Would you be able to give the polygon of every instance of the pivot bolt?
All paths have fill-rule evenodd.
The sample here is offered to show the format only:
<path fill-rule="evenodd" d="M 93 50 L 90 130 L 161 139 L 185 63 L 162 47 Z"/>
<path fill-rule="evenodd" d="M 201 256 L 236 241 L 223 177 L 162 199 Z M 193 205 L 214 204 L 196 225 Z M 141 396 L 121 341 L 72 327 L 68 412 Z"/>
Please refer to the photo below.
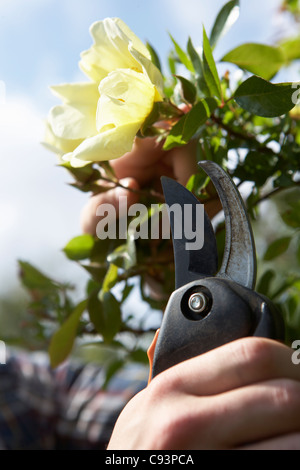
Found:
<path fill-rule="evenodd" d="M 190 297 L 188 303 L 189 307 L 193 312 L 198 313 L 202 313 L 206 308 L 208 304 L 208 300 L 206 296 L 202 293 L 201 292 L 199 293 L 193 293 Z"/>

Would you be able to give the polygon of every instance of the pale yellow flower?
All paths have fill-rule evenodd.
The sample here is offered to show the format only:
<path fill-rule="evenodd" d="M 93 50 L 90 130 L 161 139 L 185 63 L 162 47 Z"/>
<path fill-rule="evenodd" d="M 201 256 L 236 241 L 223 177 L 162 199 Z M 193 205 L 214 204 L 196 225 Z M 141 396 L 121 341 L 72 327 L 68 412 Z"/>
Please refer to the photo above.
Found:
<path fill-rule="evenodd" d="M 120 18 L 107 18 L 102 21 L 94 22 L 90 28 L 90 33 L 93 39 L 94 43 L 89 50 L 85 51 L 81 54 L 80 68 L 84 71 L 89 78 L 96 82 L 100 82 L 108 73 L 118 68 L 136 68 L 142 71 L 140 66 L 127 48 L 131 44 L 133 48 L 139 52 L 143 56 L 151 60 L 151 57 L 147 48 Z"/>
<path fill-rule="evenodd" d="M 161 101 L 163 97 L 163 79 L 160 72 L 151 61 L 150 53 L 146 47 L 134 34 L 123 21 L 117 18 L 108 18 L 92 25 L 90 29 L 94 42 L 90 49 L 81 54 L 80 67 L 91 81 L 82 83 L 65 84 L 52 87 L 52 91 L 62 100 L 62 104 L 52 108 L 49 113 L 46 140 L 47 144 L 59 154 L 65 149 L 70 149 L 61 157 L 66 161 L 70 161 L 72 166 L 82 166 L 90 162 L 108 160 L 120 157 L 125 153 L 131 150 L 135 136 L 152 109 L 155 101 Z"/>
<path fill-rule="evenodd" d="M 57 137 L 71 140 L 76 139 L 82 139 L 96 133 L 96 125 L 95 121 L 97 105 L 99 98 L 98 86 L 94 83 L 77 83 L 75 84 L 64 84 L 51 87 L 53 93 L 63 100 L 63 104 L 53 107 L 50 111 L 48 120 L 53 132 Z"/>
<path fill-rule="evenodd" d="M 45 130 L 44 141 L 41 143 L 47 148 L 58 155 L 58 159 L 60 163 L 64 163 L 64 155 L 74 151 L 79 145 L 82 141 L 82 139 L 74 140 L 60 138 L 55 135 L 51 127 L 47 121 L 45 124 Z"/>

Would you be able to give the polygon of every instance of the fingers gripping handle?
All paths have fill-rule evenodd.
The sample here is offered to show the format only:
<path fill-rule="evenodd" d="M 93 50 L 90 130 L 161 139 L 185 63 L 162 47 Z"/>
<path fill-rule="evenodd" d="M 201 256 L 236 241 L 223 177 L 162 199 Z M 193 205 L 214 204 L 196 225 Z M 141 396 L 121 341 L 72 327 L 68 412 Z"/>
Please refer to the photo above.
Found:
<path fill-rule="evenodd" d="M 284 338 L 283 322 L 280 315 L 270 301 L 249 289 L 227 280 L 214 278 L 208 278 L 196 281 L 183 288 L 179 289 L 172 294 L 166 309 L 160 330 L 156 334 L 148 354 L 150 365 L 149 381 L 164 370 L 186 360 L 240 338 L 248 336 L 258 336 L 281 340 Z M 208 309 L 198 316 L 190 310 L 189 300 L 197 291 L 211 296 L 208 303 Z"/>

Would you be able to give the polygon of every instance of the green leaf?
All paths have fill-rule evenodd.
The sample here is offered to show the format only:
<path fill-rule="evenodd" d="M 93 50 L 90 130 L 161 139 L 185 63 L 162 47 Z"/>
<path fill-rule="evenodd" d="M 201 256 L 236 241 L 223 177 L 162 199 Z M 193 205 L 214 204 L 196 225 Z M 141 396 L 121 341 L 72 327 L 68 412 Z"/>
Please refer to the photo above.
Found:
<path fill-rule="evenodd" d="M 286 252 L 289 246 L 291 241 L 291 237 L 283 237 L 276 240 L 270 244 L 265 253 L 263 258 L 266 262 L 272 260 L 277 257 Z"/>
<path fill-rule="evenodd" d="M 175 49 L 176 52 L 181 62 L 189 71 L 194 72 L 194 68 L 192 62 L 188 56 L 178 44 L 172 36 L 170 33 L 169 35 L 174 45 Z"/>
<path fill-rule="evenodd" d="M 128 298 L 132 291 L 135 285 L 126 283 L 123 289 L 122 294 L 122 298 L 121 303 L 126 302 L 124 301 Z"/>
<path fill-rule="evenodd" d="M 75 237 L 67 243 L 63 250 L 68 258 L 72 260 L 83 260 L 89 258 L 91 253 L 94 246 L 94 238 L 88 234 L 85 234 Z"/>
<path fill-rule="evenodd" d="M 220 38 L 226 34 L 227 32 L 237 20 L 239 16 L 239 0 L 232 0 L 225 4 L 218 14 L 212 29 L 210 36 L 210 45 L 214 48 Z"/>
<path fill-rule="evenodd" d="M 105 318 L 105 341 L 111 341 L 114 337 L 119 331 L 121 327 L 122 323 L 121 311 L 119 303 L 111 292 L 107 292 L 102 296 L 103 310 Z"/>
<path fill-rule="evenodd" d="M 19 260 L 20 273 L 20 277 L 24 286 L 30 290 L 34 289 L 46 292 L 56 291 L 61 285 L 50 278 L 41 272 L 31 264 L 27 262 Z"/>
<path fill-rule="evenodd" d="M 152 110 L 143 123 L 140 129 L 141 136 L 145 136 L 149 135 L 149 132 L 153 132 L 154 129 L 150 127 L 158 121 L 162 121 L 171 119 L 182 115 L 182 111 L 181 111 L 175 106 L 171 103 L 166 101 L 160 102 L 155 102 L 153 106 Z M 173 88 L 172 91 L 173 94 Z"/>
<path fill-rule="evenodd" d="M 143 349 L 141 347 L 130 352 L 129 357 L 129 359 L 135 362 L 141 363 L 147 365 L 149 364 L 149 359 L 148 361 L 147 352 Z"/>
<path fill-rule="evenodd" d="M 182 137 L 184 142 L 188 143 L 189 141 L 197 131 L 207 120 L 210 115 L 209 108 L 204 99 L 191 108 L 192 109 L 186 114 L 183 128 L 183 132 Z"/>
<path fill-rule="evenodd" d="M 93 262 L 100 263 L 98 264 L 106 265 L 107 258 L 107 254 L 115 248 L 116 244 L 118 244 L 120 240 L 115 240 L 107 238 L 102 240 L 97 238 L 95 238 L 94 243 L 94 245 L 89 256 L 89 259 Z"/>
<path fill-rule="evenodd" d="M 233 63 L 241 68 L 261 77 L 269 81 L 279 70 L 285 62 L 284 56 L 280 49 L 272 46 L 253 43 L 246 43 L 232 50 L 221 59 L 224 62 L 228 62 Z"/>
<path fill-rule="evenodd" d="M 279 42 L 279 46 L 281 50 L 285 60 L 285 63 L 288 64 L 293 61 L 299 59 L 300 59 L 300 38 L 298 35 L 298 37 L 286 39 L 280 43 Z"/>
<path fill-rule="evenodd" d="M 70 162 L 65 162 L 58 165 L 60 166 L 67 169 L 75 178 L 75 179 L 81 183 L 90 183 L 99 179 L 100 173 L 99 175 L 99 170 L 94 169 L 92 165 L 92 164 L 85 165 L 84 167 L 75 168 L 71 166 Z"/>
<path fill-rule="evenodd" d="M 297 251 L 296 254 L 298 263 L 300 266 L 300 238 L 299 236 L 298 241 Z"/>
<path fill-rule="evenodd" d="M 211 97 L 208 97 L 202 100 L 202 102 L 208 107 L 209 113 L 209 114 L 213 113 L 213 112 L 218 106 L 218 102 L 215 98 Z"/>
<path fill-rule="evenodd" d="M 169 150 L 174 147 L 186 145 L 197 131 L 206 121 L 210 115 L 208 106 L 204 99 L 199 102 L 185 115 L 175 124 L 169 133 L 165 142 L 164 147 L 163 145 L 164 150 Z"/>
<path fill-rule="evenodd" d="M 114 169 L 109 161 L 100 161 L 102 162 L 98 162 L 99 166 L 104 170 L 105 174 L 108 178 L 112 180 L 117 181 L 117 178 Z"/>
<path fill-rule="evenodd" d="M 244 109 L 253 114 L 264 117 L 276 117 L 285 114 L 292 109 L 295 105 L 292 100 L 295 90 L 290 83 L 273 84 L 257 76 L 252 76 L 239 86 L 234 95 L 235 101 Z"/>
<path fill-rule="evenodd" d="M 171 50 L 168 57 L 168 63 L 169 69 L 171 74 L 174 75 L 176 74 L 176 61 L 175 52 L 172 50 Z"/>
<path fill-rule="evenodd" d="M 188 103 L 193 104 L 194 104 L 195 101 L 197 96 L 197 92 L 196 88 L 193 83 L 188 80 L 184 77 L 177 75 L 175 75 L 176 77 L 179 81 L 181 87 L 180 94 L 183 100 Z"/>
<path fill-rule="evenodd" d="M 185 123 L 186 115 L 184 115 L 172 128 L 169 133 L 163 146 L 164 151 L 165 150 L 169 150 L 175 147 L 184 145 L 187 143 L 182 140 L 182 136 L 184 124 Z"/>
<path fill-rule="evenodd" d="M 105 330 L 105 321 L 103 309 L 103 305 L 99 297 L 99 289 L 95 289 L 89 296 L 87 304 L 87 310 L 91 321 L 94 326 L 96 331 L 101 334 L 106 331 Z"/>
<path fill-rule="evenodd" d="M 203 188 L 205 188 L 209 180 L 208 176 L 204 176 L 200 173 L 196 173 L 191 176 L 188 181 L 186 185 L 186 188 L 197 195 L 199 195 Z"/>
<path fill-rule="evenodd" d="M 95 290 L 90 296 L 88 300 L 87 307 L 90 319 L 94 326 L 97 332 L 103 336 L 104 341 L 110 343 L 119 331 L 122 324 L 121 311 L 119 303 L 111 292 L 102 293 Z"/>
<path fill-rule="evenodd" d="M 152 110 L 143 123 L 140 129 L 140 132 L 142 136 L 147 136 L 148 131 L 149 133 L 149 128 L 156 122 L 159 120 L 159 102 L 155 102 L 157 103 L 154 103 Z"/>
<path fill-rule="evenodd" d="M 281 171 L 279 176 L 274 180 L 273 185 L 275 187 L 284 187 L 286 188 L 294 186 L 294 182 L 292 178 L 293 175 L 288 172 L 283 172 Z"/>
<path fill-rule="evenodd" d="M 282 219 L 286 225 L 295 229 L 300 228 L 300 205 L 299 202 L 297 206 L 295 203 L 295 206 L 290 209 L 288 209 L 284 212 L 280 214 Z"/>
<path fill-rule="evenodd" d="M 107 273 L 107 268 L 104 266 L 97 264 L 99 263 L 82 264 L 83 263 L 79 264 L 91 275 L 93 280 L 99 284 L 103 284 L 105 277 Z"/>
<path fill-rule="evenodd" d="M 275 277 L 275 271 L 271 270 L 267 270 L 261 277 L 256 289 L 259 293 L 270 297 L 270 286 Z"/>
<path fill-rule="evenodd" d="M 299 212 L 300 210 L 300 187 L 295 187 L 293 190 L 289 191 L 287 191 L 284 195 L 284 201 L 289 207 L 294 208 L 298 208 Z"/>
<path fill-rule="evenodd" d="M 152 62 L 153 62 L 156 67 L 161 71 L 162 71 L 161 66 L 160 60 L 158 55 L 154 48 L 152 46 L 148 41 L 146 44 L 146 46 L 147 48 L 150 53 Z"/>
<path fill-rule="evenodd" d="M 201 75 L 203 74 L 203 67 L 202 60 L 200 56 L 196 50 L 194 46 L 190 37 L 189 37 L 187 45 L 187 51 L 191 60 L 192 63 L 196 74 Z"/>
<path fill-rule="evenodd" d="M 215 62 L 213 56 L 211 47 L 204 26 L 203 28 L 203 56 L 204 74 L 205 80 L 207 84 L 210 91 L 211 96 L 215 96 L 221 100 L 221 86 L 219 77 Z"/>
<path fill-rule="evenodd" d="M 130 258 L 127 252 L 127 246 L 128 245 L 124 244 L 116 248 L 113 252 L 108 255 L 107 260 L 110 263 L 112 263 L 119 268 L 128 269 L 128 262 L 130 265 Z"/>
<path fill-rule="evenodd" d="M 103 282 L 101 291 L 100 295 L 100 299 L 102 299 L 105 293 L 109 292 L 112 287 L 117 283 L 118 279 L 118 268 L 115 264 L 111 263 L 108 269 Z"/>
<path fill-rule="evenodd" d="M 275 298 L 280 296 L 292 287 L 293 287 L 299 291 L 299 283 L 300 279 L 299 276 L 293 274 L 289 274 L 286 278 L 285 277 L 282 283 L 278 286 L 277 287 L 276 291 L 272 293 L 272 299 L 276 299 Z"/>
<path fill-rule="evenodd" d="M 55 368 L 60 364 L 68 357 L 72 350 L 76 335 L 80 319 L 85 309 L 87 304 L 86 299 L 80 303 L 78 305 L 58 331 L 53 335 L 49 347 L 49 352 L 51 367 Z"/>
<path fill-rule="evenodd" d="M 136 265 L 136 254 L 135 241 L 133 236 L 128 236 L 126 244 L 124 244 L 116 248 L 113 252 L 108 255 L 107 260 L 110 263 L 112 263 L 117 266 L 126 270 L 128 270 Z"/>
<path fill-rule="evenodd" d="M 205 96 L 210 96 L 210 92 L 205 79 L 204 74 L 204 68 L 202 60 L 200 56 L 194 47 L 191 38 L 189 38 L 187 46 L 187 50 L 195 70 L 196 78 L 199 89 L 203 94 Z"/>
<path fill-rule="evenodd" d="M 255 182 L 257 186 L 262 186 L 273 174 L 276 168 L 278 157 L 271 154 L 269 155 L 264 154 L 257 151 L 249 151 L 245 159 L 242 164 L 238 165 L 235 171 L 234 176 L 238 177 L 242 181 L 251 181 Z"/>

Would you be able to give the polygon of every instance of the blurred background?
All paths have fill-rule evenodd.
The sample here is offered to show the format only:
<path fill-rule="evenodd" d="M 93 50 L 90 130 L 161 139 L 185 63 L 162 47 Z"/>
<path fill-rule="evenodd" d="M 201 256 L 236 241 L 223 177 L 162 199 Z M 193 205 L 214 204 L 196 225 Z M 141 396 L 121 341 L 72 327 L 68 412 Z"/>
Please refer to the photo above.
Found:
<path fill-rule="evenodd" d="M 1 174 L 0 195 L 0 313 L 5 312 L 6 322 L 22 309 L 25 296 L 18 279 L 18 259 L 27 260 L 51 276 L 61 281 L 83 286 L 86 275 L 77 265 L 67 260 L 62 250 L 70 238 L 80 234 L 80 212 L 89 197 L 68 185 L 71 180 L 65 170 L 57 166 L 56 156 L 42 146 L 45 119 L 52 105 L 59 103 L 49 90 L 50 85 L 86 79 L 78 67 L 80 52 L 89 48 L 92 42 L 88 27 L 95 21 L 114 16 L 120 17 L 142 40 L 149 41 L 159 54 L 162 64 L 166 63 L 167 55 L 171 45 L 168 31 L 181 46 L 185 48 L 189 35 L 196 46 L 202 42 L 202 23 L 209 32 L 217 12 L 225 4 L 224 0 L 209 2 L 202 0 L 153 0 L 149 2 L 134 0 L 51 0 L 0 0 L 0 170 Z M 249 41 L 253 42 L 272 43 L 286 34 L 290 27 L 289 16 L 279 14 L 281 0 L 241 0 L 241 11 L 239 20 L 218 45 L 215 54 L 216 60 L 237 45 Z M 298 71 L 290 70 L 287 77 L 276 76 L 276 81 L 297 79 Z"/>

